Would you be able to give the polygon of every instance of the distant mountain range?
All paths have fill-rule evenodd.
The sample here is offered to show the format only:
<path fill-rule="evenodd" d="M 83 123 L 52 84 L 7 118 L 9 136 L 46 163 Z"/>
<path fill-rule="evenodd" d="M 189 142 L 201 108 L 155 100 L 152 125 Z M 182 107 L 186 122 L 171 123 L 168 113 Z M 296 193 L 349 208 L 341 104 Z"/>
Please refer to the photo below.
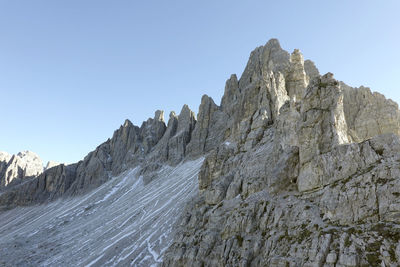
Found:
<path fill-rule="evenodd" d="M 8 186 L 12 182 L 16 183 L 18 181 L 19 183 L 21 179 L 31 177 L 35 177 L 39 175 L 45 171 L 55 166 L 59 165 L 59 163 L 52 161 L 48 162 L 44 168 L 43 163 L 39 156 L 33 152 L 29 151 L 24 151 L 14 155 L 10 155 L 10 154 L 6 152 L 0 151 L 0 187 Z"/>

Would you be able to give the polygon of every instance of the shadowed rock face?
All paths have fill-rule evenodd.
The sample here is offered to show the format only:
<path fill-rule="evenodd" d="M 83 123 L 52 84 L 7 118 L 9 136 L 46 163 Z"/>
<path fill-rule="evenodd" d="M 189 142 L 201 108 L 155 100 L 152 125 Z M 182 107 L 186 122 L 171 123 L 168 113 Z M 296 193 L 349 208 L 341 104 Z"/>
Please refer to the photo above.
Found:
<path fill-rule="evenodd" d="M 115 176 L 134 167 L 146 186 L 150 186 L 160 178 L 159 172 L 167 165 L 176 166 L 188 160 L 206 157 L 198 173 L 199 192 L 187 205 L 174 229 L 176 234 L 171 245 L 165 252 L 162 266 L 374 266 L 380 265 L 393 266 L 400 264 L 400 217 L 399 188 L 400 116 L 397 104 L 366 88 L 352 88 L 334 79 L 331 72 L 321 76 L 313 61 L 305 60 L 298 49 L 291 54 L 282 49 L 275 38 L 254 50 L 240 79 L 234 74 L 227 80 L 220 106 L 206 94 L 202 98 L 197 117 L 185 104 L 178 116 L 172 111 L 166 126 L 161 111 L 138 127 L 127 121 L 108 140 L 86 156 L 84 160 L 69 166 L 57 165 L 35 178 L 27 179 L 22 183 L 6 187 L 0 195 L 0 205 L 7 208 L 55 199 L 61 196 L 79 195 L 99 187 Z"/>
<path fill-rule="evenodd" d="M 22 184 L 18 184 L 7 189 L 4 193 L 0 195 L 0 205 L 6 206 L 17 205 L 24 205 L 53 199 L 63 195 L 75 195 L 87 192 L 97 187 L 110 179 L 111 175 L 116 175 L 132 167 L 141 163 L 149 152 L 164 134 L 165 130 L 165 124 L 163 120 L 163 115 L 161 111 L 157 111 L 154 119 L 148 119 L 140 128 L 134 125 L 128 120 L 114 133 L 113 137 L 96 148 L 96 150 L 90 153 L 81 161 L 75 164 L 66 166 L 62 164 L 45 171 L 45 172 L 37 177 L 29 179 Z"/>

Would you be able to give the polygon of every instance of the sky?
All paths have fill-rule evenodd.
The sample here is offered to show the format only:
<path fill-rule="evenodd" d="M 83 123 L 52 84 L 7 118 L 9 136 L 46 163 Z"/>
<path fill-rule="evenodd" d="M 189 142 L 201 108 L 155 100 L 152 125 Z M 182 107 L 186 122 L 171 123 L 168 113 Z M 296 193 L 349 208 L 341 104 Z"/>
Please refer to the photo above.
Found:
<path fill-rule="evenodd" d="M 202 94 L 208 94 L 219 104 L 224 90 L 225 81 L 235 72 L 240 78 L 251 51 L 272 38 L 278 38 L 283 49 L 292 52 L 296 47 L 301 50 L 305 58 L 313 60 L 321 73 L 332 72 L 336 78 L 356 87 L 364 85 L 400 103 L 400 19 L 398 15 L 400 1 L 339 0 L 335 1 L 176 1 L 160 1 L 46 0 L 0 0 L 0 150 L 14 153 L 25 150 L 35 151 L 45 162 L 51 160 L 67 163 L 77 162 L 103 142 L 127 119 L 140 126 L 142 121 L 154 116 L 154 110 L 164 110 L 166 121 L 171 110 L 179 113 L 184 103 L 197 113 Z"/>

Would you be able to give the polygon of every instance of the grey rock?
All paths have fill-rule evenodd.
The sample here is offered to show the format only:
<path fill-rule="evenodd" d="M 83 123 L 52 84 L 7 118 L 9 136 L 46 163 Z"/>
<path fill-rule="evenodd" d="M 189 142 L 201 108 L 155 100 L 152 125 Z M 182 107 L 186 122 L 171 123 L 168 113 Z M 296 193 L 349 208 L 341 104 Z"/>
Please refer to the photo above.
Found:
<path fill-rule="evenodd" d="M 312 164 L 313 160 L 320 155 L 329 152 L 334 147 L 338 145 L 348 143 L 347 128 L 343 108 L 343 95 L 338 82 L 333 79 L 333 75 L 329 73 L 319 78 L 312 80 L 305 93 L 301 105 L 301 114 L 302 118 L 299 129 L 299 139 L 300 169 L 298 181 L 298 187 L 299 191 L 304 191 L 312 189 L 321 184 L 317 181 L 321 176 Z"/>
<path fill-rule="evenodd" d="M 60 165 L 60 163 L 55 161 L 48 161 L 45 167 L 44 166 L 44 170 L 47 170 L 56 166 Z"/>
<path fill-rule="evenodd" d="M 29 204 L 52 200 L 64 195 L 70 187 L 76 176 L 76 172 L 77 164 L 67 165 L 61 164 L 47 170 L 37 177 L 26 178 L 24 182 L 9 186 L 6 190 L 0 194 L 0 209 L 9 209 L 14 207 L 17 205 L 29 205 Z"/>
<path fill-rule="evenodd" d="M 307 86 L 309 82 L 308 78 L 304 69 L 304 60 L 303 56 L 298 49 L 295 49 L 290 58 L 290 68 L 286 80 L 286 87 L 289 97 L 294 98 L 299 100 L 303 98 L 304 91 Z"/>
<path fill-rule="evenodd" d="M 197 120 L 193 112 L 185 105 L 178 116 L 173 111 L 166 126 L 161 111 L 138 127 L 127 121 L 114 133 L 113 137 L 98 147 L 81 161 L 69 166 L 59 165 L 49 169 L 40 175 L 6 187 L 0 194 L 0 207 L 5 208 L 51 200 L 59 197 L 81 194 L 95 188 L 121 173 L 134 167 L 145 186 L 152 186 L 163 179 L 159 174 L 162 170 L 172 170 L 171 165 L 178 165 L 191 159 L 205 157 L 200 169 L 190 173 L 190 180 L 198 173 L 198 192 L 186 205 L 173 229 L 175 235 L 164 255 L 161 266 L 398 266 L 400 262 L 400 165 L 399 112 L 397 104 L 365 88 L 352 88 L 334 79 L 331 73 L 321 76 L 312 61 L 304 60 L 298 49 L 291 55 L 282 49 L 277 39 L 273 39 L 254 50 L 240 79 L 234 74 L 227 80 L 220 107 L 207 95 L 202 97 Z M 11 159 L 7 154 L 0 154 L 0 158 Z"/>
<path fill-rule="evenodd" d="M 319 70 L 318 70 L 313 61 L 309 60 L 305 60 L 304 63 L 304 69 L 308 77 L 309 82 L 310 81 L 315 78 L 320 76 Z"/>
<path fill-rule="evenodd" d="M 0 162 L 5 162 L 3 161 L 8 162 L 11 158 L 13 156 L 8 153 L 3 151 L 0 151 Z"/>
<path fill-rule="evenodd" d="M 196 124 L 196 120 L 194 112 L 186 105 L 184 105 L 178 117 L 175 112 L 171 112 L 169 118 L 168 124 L 165 133 L 152 150 L 149 156 L 147 156 L 147 162 L 167 162 L 172 165 L 176 165 L 183 160 L 187 153 L 187 146 L 191 140 L 192 134 Z"/>
<path fill-rule="evenodd" d="M 177 117 L 174 111 L 172 111 L 169 116 L 169 118 L 167 126 L 165 133 L 155 147 L 154 151 L 150 154 L 151 161 L 157 161 L 157 159 L 162 161 L 166 161 L 168 160 L 169 152 L 169 140 L 177 133 L 178 125 L 178 115 Z"/>
<path fill-rule="evenodd" d="M 397 103 L 389 99 L 387 99 L 381 94 L 376 92 L 372 93 L 370 89 L 365 87 L 355 88 L 350 87 L 342 82 L 340 84 L 344 94 L 343 103 L 346 120 L 349 130 L 349 135 L 354 142 L 360 142 L 380 134 L 391 133 L 399 135 L 400 133 L 400 112 Z"/>
<path fill-rule="evenodd" d="M 181 161 L 186 155 L 186 147 L 191 140 L 191 136 L 196 124 L 195 114 L 191 111 L 187 105 L 184 105 L 177 119 L 177 128 L 176 132 L 168 141 L 168 160 L 171 164 L 175 165 Z"/>
<path fill-rule="evenodd" d="M 37 176 L 43 172 L 43 163 L 39 156 L 35 153 L 30 151 L 24 151 L 14 155 L 10 155 L 5 152 L 0 152 L 0 187 L 4 187 L 9 185 L 13 180 L 17 180 L 22 179 L 29 177 Z"/>
<path fill-rule="evenodd" d="M 208 95 L 203 95 L 200 106 L 196 124 L 193 130 L 191 138 L 186 150 L 189 157 L 197 157 L 203 154 L 212 150 L 226 138 L 227 132 L 226 134 L 227 126 L 226 122 L 227 120 L 227 115 L 222 111 L 220 107 L 215 104 L 211 97 L 206 96 Z"/>
<path fill-rule="evenodd" d="M 128 120 L 117 130 L 114 132 L 113 137 L 109 139 L 87 155 L 83 160 L 75 164 L 66 166 L 62 164 L 47 170 L 41 175 L 36 178 L 30 179 L 23 183 L 8 187 L 4 193 L 0 194 L 0 206 L 7 207 L 11 207 L 15 205 L 25 205 L 52 200 L 61 196 L 72 196 L 85 193 L 99 186 L 107 181 L 112 177 L 143 162 L 146 156 L 162 137 L 166 128 L 161 111 L 156 111 L 154 119 L 151 118 L 144 122 L 140 128 L 134 125 Z"/>
<path fill-rule="evenodd" d="M 226 139 L 208 153 L 199 174 L 199 195 L 187 206 L 179 223 L 174 241 L 165 254 L 162 266 L 376 266 L 384 262 L 385 266 L 395 266 L 399 264 L 397 255 L 400 232 L 398 225 L 400 216 L 398 199 L 399 155 L 400 150 L 398 132 L 397 106 L 382 97 L 370 95 L 364 101 L 357 89 L 349 88 L 335 80 L 331 73 L 321 76 L 312 61 L 304 61 L 297 50 L 290 59 L 288 53 L 282 53 L 276 41 L 272 40 L 266 46 L 258 48 L 251 54 L 248 65 L 238 83 L 235 75 L 227 81 L 221 104 L 222 111 L 228 114 L 229 133 Z M 371 122 L 371 126 L 362 123 L 362 117 Z M 368 105 L 363 115 L 359 110 Z"/>
<path fill-rule="evenodd" d="M 163 111 L 156 111 L 154 118 L 150 118 L 142 124 L 140 128 L 134 125 L 128 120 L 116 131 L 114 132 L 113 137 L 102 144 L 84 158 L 84 160 L 78 163 L 77 171 L 77 175 L 75 180 L 68 191 L 68 193 L 73 195 L 88 191 L 99 186 L 108 180 L 112 175 L 116 175 L 130 168 L 143 162 L 146 156 L 162 137 L 165 132 L 166 128 L 163 117 Z"/>
<path fill-rule="evenodd" d="M 221 100 L 221 107 L 224 112 L 229 115 L 231 115 L 235 113 L 235 106 L 237 106 L 239 102 L 240 98 L 240 94 L 239 83 L 236 74 L 232 74 L 231 76 L 226 82 L 224 94 Z"/>
<path fill-rule="evenodd" d="M 326 258 L 326 263 L 328 264 L 332 264 L 336 263 L 337 259 L 337 254 L 334 252 L 332 252 L 328 254 Z"/>
<path fill-rule="evenodd" d="M 203 158 L 193 161 L 187 161 L 174 167 L 164 165 L 159 172 L 159 179 L 145 186 L 141 181 L 138 168 L 124 172 L 88 194 L 71 198 L 60 199 L 51 203 L 26 207 L 20 207 L 0 213 L 0 266 L 90 266 L 106 266 L 110 265 L 129 266 L 153 266 L 159 264 L 162 259 L 162 253 L 169 244 L 174 233 L 171 227 L 183 209 L 185 204 L 197 191 L 197 174 Z"/>

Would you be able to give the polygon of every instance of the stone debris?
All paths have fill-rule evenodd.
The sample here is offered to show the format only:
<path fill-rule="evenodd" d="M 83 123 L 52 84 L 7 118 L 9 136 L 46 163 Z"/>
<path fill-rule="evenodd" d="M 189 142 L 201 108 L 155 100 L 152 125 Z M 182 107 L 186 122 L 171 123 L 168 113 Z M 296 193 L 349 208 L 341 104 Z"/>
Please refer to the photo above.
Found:
<path fill-rule="evenodd" d="M 175 234 L 170 246 L 163 254 L 163 266 L 400 266 L 400 112 L 396 103 L 364 87 L 353 88 L 335 79 L 332 73 L 321 75 L 313 62 L 305 59 L 298 48 L 291 54 L 282 49 L 277 39 L 272 39 L 254 50 L 240 79 L 234 74 L 227 80 L 220 106 L 206 94 L 202 98 L 197 117 L 185 104 L 178 116 L 172 111 L 166 126 L 161 110 L 138 127 L 127 121 L 105 142 L 79 162 L 68 166 L 61 164 L 46 170 L 37 177 L 27 178 L 21 183 L 5 186 L 0 194 L 0 206 L 5 209 L 21 205 L 47 202 L 60 197 L 82 195 L 96 188 L 123 172 L 138 167 L 145 186 L 161 178 L 158 173 L 167 165 L 174 166 L 190 160 L 205 158 L 198 173 L 198 193 L 186 205 L 173 229 Z M 0 153 L 0 162 L 10 161 L 10 155 Z M 0 171 L 5 167 L 4 163 L 0 163 Z"/>

